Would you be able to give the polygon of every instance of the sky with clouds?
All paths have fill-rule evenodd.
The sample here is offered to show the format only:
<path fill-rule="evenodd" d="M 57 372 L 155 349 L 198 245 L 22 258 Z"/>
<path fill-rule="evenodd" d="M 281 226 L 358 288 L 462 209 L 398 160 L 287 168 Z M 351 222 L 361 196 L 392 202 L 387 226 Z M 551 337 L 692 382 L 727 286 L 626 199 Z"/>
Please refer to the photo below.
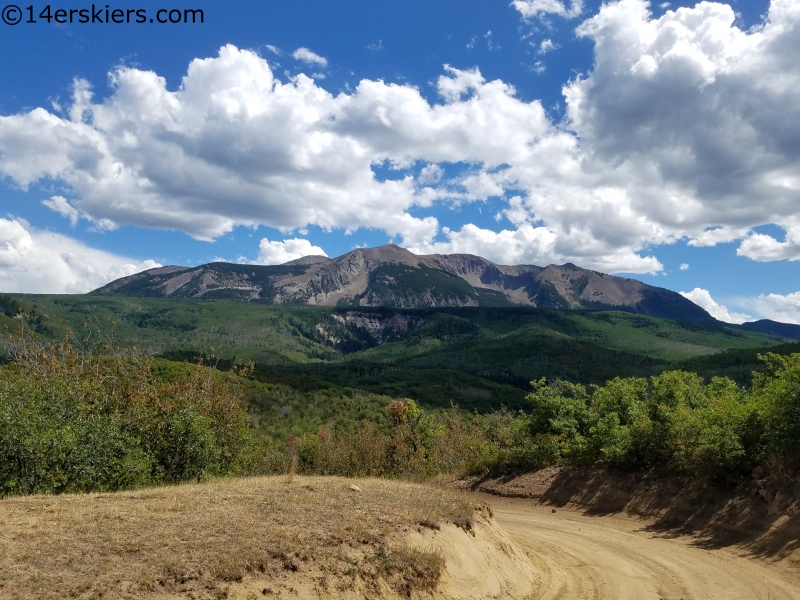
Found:
<path fill-rule="evenodd" d="M 800 38 L 800 0 L 740 0 L 730 3 L 551 0 L 325 1 L 214 3 L 198 0 L 191 7 L 203 10 L 203 24 L 21 24 L 5 29 L 0 46 L 0 178 L 0 291 L 67 293 L 87 291 L 120 276 L 164 264 L 194 265 L 218 259 L 272 265 L 310 254 L 340 255 L 354 248 L 395 242 L 417 253 L 473 253 L 503 264 L 566 263 L 633 277 L 680 292 L 722 320 L 738 322 L 763 318 L 800 323 Z M 152 14 L 171 5 L 145 1 L 137 5 Z"/>

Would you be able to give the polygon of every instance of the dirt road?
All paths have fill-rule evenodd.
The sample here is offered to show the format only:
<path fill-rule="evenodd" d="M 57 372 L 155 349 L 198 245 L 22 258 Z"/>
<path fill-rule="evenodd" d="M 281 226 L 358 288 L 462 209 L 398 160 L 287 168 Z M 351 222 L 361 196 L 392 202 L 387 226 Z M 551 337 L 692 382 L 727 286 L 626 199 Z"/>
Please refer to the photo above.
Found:
<path fill-rule="evenodd" d="M 688 600 L 712 599 L 717 600 L 769 600 L 800 599 L 800 575 L 785 565 L 777 566 L 749 557 L 734 549 L 708 549 L 692 538 L 666 536 L 648 531 L 644 522 L 625 516 L 586 516 L 578 512 L 559 509 L 554 513 L 551 508 L 520 500 L 490 498 L 496 520 L 529 555 L 541 574 L 536 600 L 549 600 L 647 600 L 651 599 Z"/>

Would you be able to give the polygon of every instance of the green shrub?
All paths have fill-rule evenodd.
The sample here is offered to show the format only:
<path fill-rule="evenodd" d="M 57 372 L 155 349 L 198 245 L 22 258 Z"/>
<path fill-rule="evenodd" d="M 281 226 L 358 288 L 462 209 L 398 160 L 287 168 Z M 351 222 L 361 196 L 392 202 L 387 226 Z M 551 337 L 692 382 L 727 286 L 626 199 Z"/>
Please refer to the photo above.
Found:
<path fill-rule="evenodd" d="M 485 417 L 482 434 L 486 441 L 478 460 L 470 464 L 470 470 L 506 470 L 510 468 L 535 468 L 561 461 L 577 465 L 622 468 L 663 467 L 700 480 L 721 482 L 738 480 L 756 464 L 770 455 L 780 455 L 789 464 L 797 465 L 800 451 L 800 355 L 782 356 L 767 355 L 768 372 L 757 375 L 752 391 L 743 390 L 728 378 L 716 377 L 707 385 L 695 374 L 679 371 L 666 372 L 651 378 L 615 378 L 603 386 L 583 386 L 561 381 L 548 383 L 543 380 L 532 382 L 534 390 L 527 398 L 531 406 L 529 415 L 517 417 L 516 422 L 528 422 L 530 436 L 508 435 L 511 420 L 500 415 Z M 546 438 L 551 446 L 542 445 Z"/>
<path fill-rule="evenodd" d="M 234 473 L 250 462 L 253 446 L 246 413 L 240 406 L 234 375 L 226 377 L 201 364 L 181 379 L 165 383 L 152 376 L 149 359 L 136 351 L 124 352 L 108 347 L 104 352 L 78 352 L 79 343 L 72 339 L 44 345 L 24 331 L 8 340 L 13 362 L 0 370 L 0 495 L 113 490 L 155 483 L 180 481 L 208 474 Z"/>
<path fill-rule="evenodd" d="M 731 379 L 716 377 L 707 385 L 694 374 L 680 371 L 666 372 L 651 378 L 615 378 L 603 386 L 586 387 L 568 382 L 533 381 L 529 412 L 498 412 L 466 418 L 458 409 L 425 411 L 410 399 L 392 401 L 386 409 L 388 427 L 362 424 L 360 428 L 324 427 L 315 434 L 307 434 L 295 440 L 303 472 L 348 475 L 427 476 L 445 472 L 469 474 L 535 469 L 562 462 L 580 466 L 624 469 L 663 468 L 704 481 L 723 482 L 739 481 L 755 464 L 776 452 L 790 461 L 800 457 L 800 413 L 797 409 L 800 387 L 800 355 L 771 359 L 771 366 L 752 391 L 741 389 Z"/>
<path fill-rule="evenodd" d="M 479 474 L 541 468 L 558 462 L 588 467 L 627 469 L 660 468 L 705 481 L 736 482 L 758 463 L 773 457 L 795 472 L 800 464 L 800 353 L 789 356 L 765 355 L 766 371 L 756 375 L 750 391 L 718 376 L 707 384 L 692 372 L 668 371 L 651 378 L 614 378 L 602 386 L 585 386 L 558 380 L 532 382 L 527 411 L 467 415 L 456 407 L 427 411 L 411 399 L 393 400 L 381 396 L 316 392 L 305 396 L 282 385 L 247 384 L 252 404 L 275 409 L 258 426 L 263 438 L 255 439 L 240 387 L 248 368 L 225 374 L 203 365 L 159 364 L 155 375 L 149 358 L 134 350 L 123 352 L 107 344 L 95 353 L 73 338 L 44 346 L 25 332 L 11 339 L 7 350 L 13 361 L 0 369 L 0 495 L 110 490 L 236 473 L 293 471 L 302 473 L 353 476 L 427 477 L 443 473 Z M 337 423 L 331 416 L 346 416 Z"/>
<path fill-rule="evenodd" d="M 800 354 L 785 356 L 770 353 L 763 356 L 767 369 L 765 373 L 754 373 L 752 393 L 754 402 L 758 405 L 758 410 L 764 426 L 763 438 L 766 453 L 778 455 L 796 468 L 800 459 Z"/>
<path fill-rule="evenodd" d="M 596 463 L 611 467 L 626 467 L 632 465 L 632 438 L 629 426 L 621 425 L 619 415 L 615 412 L 610 412 L 597 420 L 596 424 L 591 427 L 587 436 L 586 451 L 582 463 Z"/>

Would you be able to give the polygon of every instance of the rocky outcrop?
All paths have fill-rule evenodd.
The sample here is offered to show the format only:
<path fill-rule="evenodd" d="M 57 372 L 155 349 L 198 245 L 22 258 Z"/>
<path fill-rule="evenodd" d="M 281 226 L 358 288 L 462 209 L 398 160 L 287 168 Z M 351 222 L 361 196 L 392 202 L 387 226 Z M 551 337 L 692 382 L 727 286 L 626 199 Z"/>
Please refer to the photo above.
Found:
<path fill-rule="evenodd" d="M 647 285 L 637 280 L 612 276 L 569 264 L 542 267 L 533 265 L 498 265 L 482 257 L 465 254 L 441 255 L 416 255 L 394 244 L 379 247 L 358 249 L 333 259 L 321 256 L 304 257 L 281 265 L 271 266 L 212 263 L 193 268 L 174 266 L 158 268 L 114 281 L 92 293 L 138 296 L 183 297 L 217 299 L 235 299 L 252 302 L 301 304 L 327 306 L 439 307 L 524 305 L 560 309 L 581 308 L 623 310 L 656 316 L 693 321 L 715 321 L 706 311 L 675 292 Z"/>

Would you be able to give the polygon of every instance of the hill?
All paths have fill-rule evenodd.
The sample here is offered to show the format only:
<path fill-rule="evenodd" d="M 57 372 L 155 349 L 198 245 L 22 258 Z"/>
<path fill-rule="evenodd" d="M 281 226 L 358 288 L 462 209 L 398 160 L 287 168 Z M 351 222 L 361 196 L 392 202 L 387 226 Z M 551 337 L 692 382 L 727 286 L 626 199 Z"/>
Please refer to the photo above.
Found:
<path fill-rule="evenodd" d="M 643 376 L 653 374 L 681 360 L 714 355 L 730 349 L 749 349 L 754 361 L 757 353 L 790 340 L 784 337 L 756 332 L 716 322 L 706 323 L 676 321 L 621 311 L 557 310 L 527 306 L 418 308 L 354 307 L 326 307 L 183 298 L 137 298 L 117 296 L 56 296 L 21 295 L 4 297 L 10 314 L 0 313 L 0 323 L 12 327 L 23 322 L 49 339 L 61 338 L 70 330 L 113 339 L 114 345 L 133 346 L 169 359 L 194 361 L 200 355 L 215 354 L 226 369 L 234 360 L 249 359 L 256 362 L 255 378 L 265 383 L 280 384 L 302 395 L 327 391 L 413 398 L 429 406 L 448 406 L 452 402 L 464 408 L 484 411 L 502 407 L 521 408 L 531 380 L 562 378 L 575 382 L 600 384 L 616 376 Z M 698 364 L 699 372 L 726 368 L 719 362 Z M 87 320 L 95 325 L 84 330 Z"/>
<path fill-rule="evenodd" d="M 375 479 L 356 480 L 331 477 L 258 477 L 112 493 L 9 498 L 0 503 L 0 595 L 7 598 L 61 599 L 66 598 L 257 598 L 385 598 L 395 600 L 414 597 L 462 598 L 517 597 L 527 597 L 537 574 L 521 550 L 491 519 L 489 511 L 462 495 L 431 486 Z"/>
<path fill-rule="evenodd" d="M 274 266 L 246 265 L 217 262 L 194 267 L 169 266 L 150 270 L 114 281 L 94 291 L 92 295 L 120 295 L 134 297 L 162 297 L 237 300 L 256 303 L 328 306 L 379 306 L 412 308 L 474 306 L 509 306 L 518 305 L 560 309 L 593 309 L 616 310 L 695 322 L 715 322 L 706 311 L 677 293 L 632 279 L 617 277 L 566 264 L 543 267 L 531 265 L 498 265 L 481 257 L 464 254 L 442 255 L 416 255 L 394 244 L 373 248 L 357 249 L 335 259 L 313 256 Z"/>

